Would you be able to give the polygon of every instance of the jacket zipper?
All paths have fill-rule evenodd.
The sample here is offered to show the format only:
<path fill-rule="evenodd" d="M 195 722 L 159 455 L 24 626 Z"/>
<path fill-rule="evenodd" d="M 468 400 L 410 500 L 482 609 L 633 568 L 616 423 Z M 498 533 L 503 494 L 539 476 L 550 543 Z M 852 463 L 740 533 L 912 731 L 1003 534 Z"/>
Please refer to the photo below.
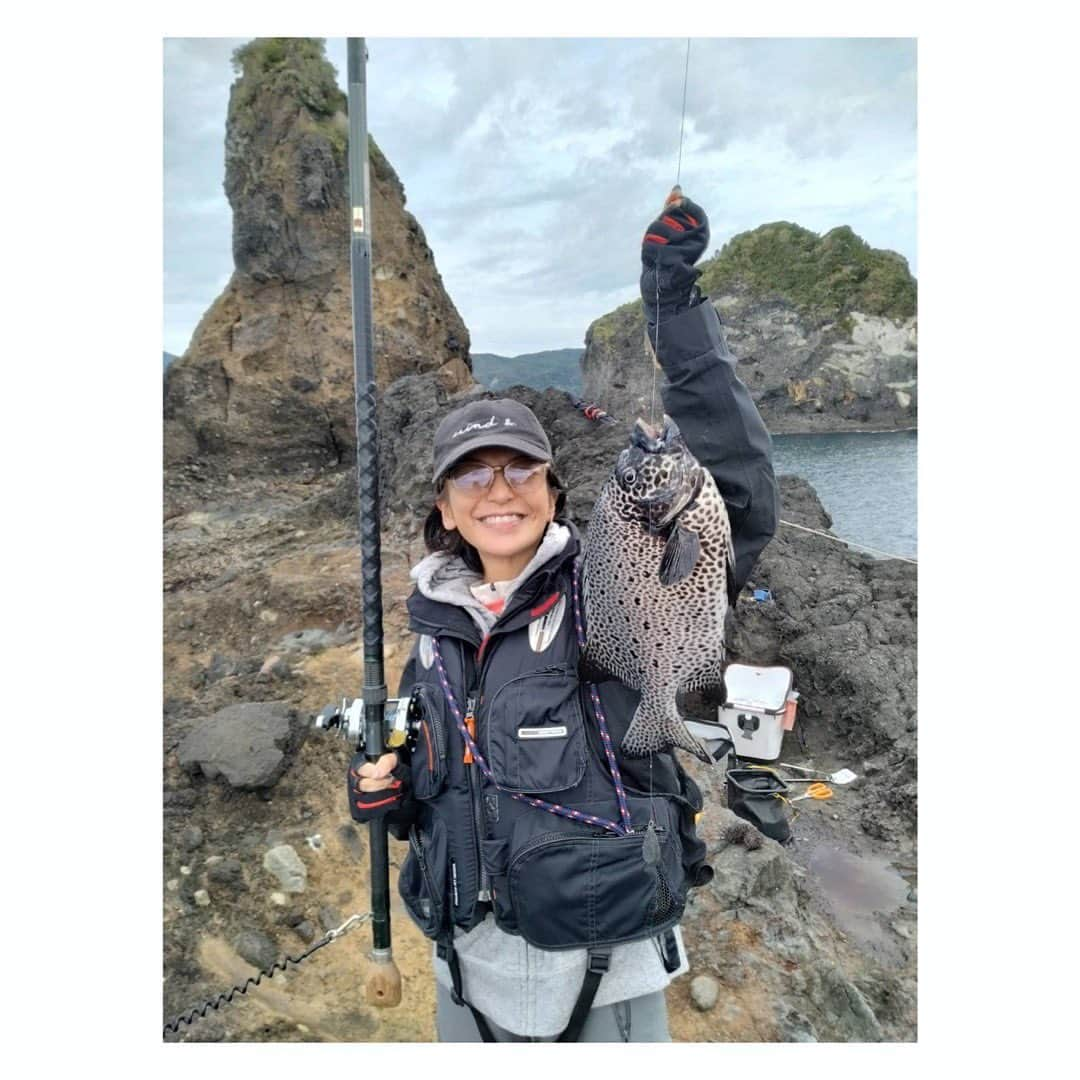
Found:
<path fill-rule="evenodd" d="M 427 887 L 432 913 L 435 917 L 436 925 L 440 924 L 442 920 L 442 904 L 435 891 L 428 865 L 427 859 L 414 826 L 408 833 L 408 840 L 420 867 L 422 876 Z"/>
<path fill-rule="evenodd" d="M 466 767 L 473 810 L 473 817 L 476 864 L 479 870 L 480 884 L 477 897 L 478 901 L 491 901 L 491 894 L 489 877 L 483 863 L 481 848 L 481 840 L 484 832 L 481 796 L 481 781 L 479 775 L 479 767 L 466 743 L 463 758 Z M 475 741 L 477 732 L 475 716 L 476 695 L 472 694 L 468 698 L 466 705 L 465 724 L 470 735 Z"/>

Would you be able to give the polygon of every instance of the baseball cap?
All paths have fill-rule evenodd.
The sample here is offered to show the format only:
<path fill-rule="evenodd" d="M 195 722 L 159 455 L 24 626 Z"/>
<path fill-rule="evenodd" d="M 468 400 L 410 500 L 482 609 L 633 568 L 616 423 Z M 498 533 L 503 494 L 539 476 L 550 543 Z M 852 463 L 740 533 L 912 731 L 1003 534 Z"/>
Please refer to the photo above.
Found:
<path fill-rule="evenodd" d="M 451 412 L 442 420 L 435 434 L 433 454 L 434 467 L 433 480 L 437 482 L 454 464 L 475 450 L 486 447 L 503 447 L 519 451 L 535 459 L 551 463 L 553 459 L 550 443 L 540 423 L 529 408 L 511 399 L 476 400 Z"/>

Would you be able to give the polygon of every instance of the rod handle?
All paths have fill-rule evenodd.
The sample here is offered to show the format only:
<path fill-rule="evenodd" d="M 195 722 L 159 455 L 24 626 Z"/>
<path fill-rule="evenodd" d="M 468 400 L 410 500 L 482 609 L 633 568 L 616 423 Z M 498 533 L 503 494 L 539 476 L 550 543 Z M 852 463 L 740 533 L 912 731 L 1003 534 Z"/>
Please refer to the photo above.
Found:
<path fill-rule="evenodd" d="M 393 1007 L 400 1004 L 402 987 L 399 969 L 392 958 L 379 958 L 375 957 L 373 967 L 365 983 L 365 999 L 369 1005 L 380 1008 Z"/>

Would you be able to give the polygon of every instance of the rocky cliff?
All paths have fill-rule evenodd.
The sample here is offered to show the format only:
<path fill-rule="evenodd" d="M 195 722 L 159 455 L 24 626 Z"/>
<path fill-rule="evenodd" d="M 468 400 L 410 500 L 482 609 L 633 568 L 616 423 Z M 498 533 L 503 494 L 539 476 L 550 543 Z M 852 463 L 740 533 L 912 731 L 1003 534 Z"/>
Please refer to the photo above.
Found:
<path fill-rule="evenodd" d="M 917 352 L 916 283 L 901 255 L 871 248 L 845 226 L 820 236 L 791 223 L 777 222 L 733 237 L 716 256 L 701 265 L 700 287 L 717 307 L 740 372 L 770 430 L 775 433 L 891 429 L 917 425 Z M 641 303 L 636 300 L 595 321 L 587 330 L 583 372 L 584 395 L 618 416 L 646 415 L 650 410 L 654 378 Z"/>
<path fill-rule="evenodd" d="M 236 51 L 234 63 L 239 75 L 231 90 L 226 126 L 226 191 L 233 213 L 234 272 L 224 291 L 204 315 L 185 354 L 167 369 L 165 384 L 165 467 L 197 462 L 203 469 L 221 465 L 233 474 L 299 470 L 349 460 L 354 442 L 353 369 L 348 206 L 347 103 L 319 39 L 258 39 Z M 408 373 L 438 372 L 448 390 L 471 386 L 468 332 L 445 290 L 420 224 L 405 208 L 404 187 L 372 139 L 369 143 L 370 162 L 376 373 L 380 387 Z"/>
<path fill-rule="evenodd" d="M 362 677 L 355 466 L 303 476 L 254 477 L 240 486 L 208 474 L 191 509 L 172 515 L 165 525 L 164 1018 L 203 1002 L 283 955 L 298 952 L 351 914 L 369 910 L 366 835 L 349 820 L 342 789 L 349 747 L 310 728 L 310 716 L 329 702 L 359 693 Z M 763 604 L 743 594 L 733 614 L 730 639 L 737 659 L 791 665 L 801 697 L 799 730 L 786 738 L 783 758 L 829 771 L 847 765 L 861 777 L 827 803 L 803 802 L 788 848 L 767 840 L 755 851 L 731 842 L 722 775 L 688 761 L 707 797 L 701 828 L 717 878 L 693 894 L 683 925 L 692 970 L 666 992 L 674 1041 L 912 1041 L 916 1028 L 915 570 L 909 564 L 865 558 L 825 538 L 782 528 L 755 568 L 753 584 L 772 592 Z M 361 999 L 370 938 L 365 926 L 301 966 L 169 1038 L 244 1041 L 412 1041 L 433 1039 L 434 990 L 428 942 L 408 919 L 392 883 L 394 950 L 408 994 L 400 1009 L 371 1009 Z M 424 553 L 420 524 L 432 497 L 424 469 L 433 423 L 453 404 L 437 374 L 399 378 L 380 399 L 384 627 L 387 684 L 394 690 L 412 641 L 403 604 L 411 588 L 407 571 Z M 552 439 L 557 471 L 570 489 L 569 512 L 582 529 L 626 431 L 589 422 L 557 391 L 514 387 L 510 395 L 532 407 Z M 782 517 L 827 530 L 830 521 L 805 481 L 782 477 Z M 713 702 L 686 697 L 690 715 L 715 715 Z M 407 847 L 392 841 L 394 879 Z"/>

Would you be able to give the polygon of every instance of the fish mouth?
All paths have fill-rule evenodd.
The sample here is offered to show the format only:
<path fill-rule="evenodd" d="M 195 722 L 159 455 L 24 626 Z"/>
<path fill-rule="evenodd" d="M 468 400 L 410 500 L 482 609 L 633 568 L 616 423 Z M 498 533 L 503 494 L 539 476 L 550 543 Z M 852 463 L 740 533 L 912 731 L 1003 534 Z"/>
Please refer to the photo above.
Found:
<path fill-rule="evenodd" d="M 697 496 L 700 492 L 702 483 L 701 478 L 687 473 L 684 462 L 677 457 L 675 483 L 639 500 L 639 505 L 647 513 L 649 532 L 658 533 L 666 529 Z M 678 425 L 666 414 L 661 429 L 639 418 L 631 434 L 630 444 L 646 455 L 656 455 L 673 451 L 680 447 L 686 448 Z"/>
<path fill-rule="evenodd" d="M 641 418 L 637 419 L 630 438 L 631 445 L 636 446 L 647 453 L 658 453 L 669 447 L 677 440 L 681 441 L 682 437 L 680 430 L 677 425 L 669 416 L 664 415 L 662 427 L 658 428 Z"/>

